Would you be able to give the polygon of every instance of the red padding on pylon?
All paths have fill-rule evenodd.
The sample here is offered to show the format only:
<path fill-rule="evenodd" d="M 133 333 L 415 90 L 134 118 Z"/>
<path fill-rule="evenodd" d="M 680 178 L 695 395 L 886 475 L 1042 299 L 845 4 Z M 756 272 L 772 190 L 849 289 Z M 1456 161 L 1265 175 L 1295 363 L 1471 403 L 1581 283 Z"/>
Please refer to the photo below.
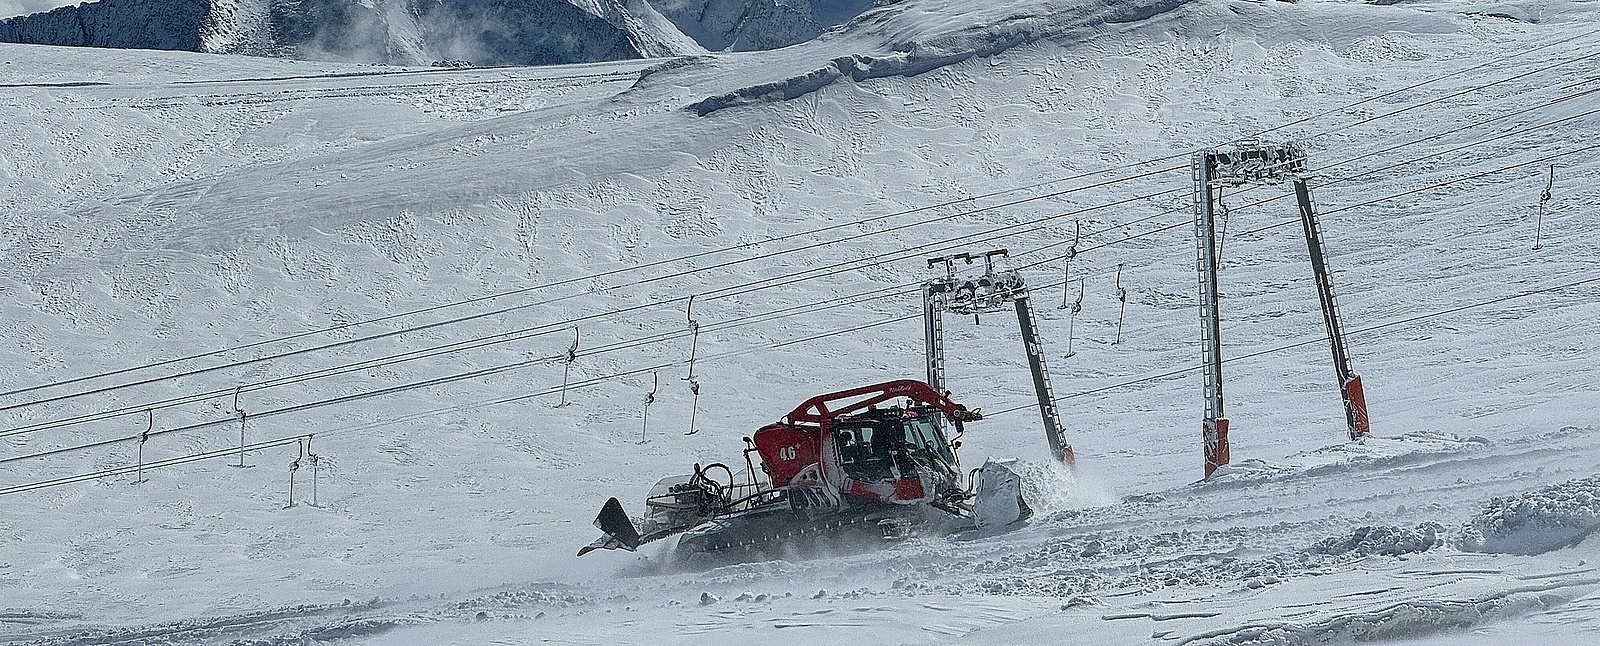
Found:
<path fill-rule="evenodd" d="M 1350 439 L 1357 439 L 1367 436 L 1370 431 L 1369 418 L 1360 376 L 1356 375 L 1351 377 L 1343 386 L 1343 395 L 1347 411 L 1349 425 Z"/>
<path fill-rule="evenodd" d="M 1203 442 L 1205 458 L 1204 477 L 1209 478 L 1221 466 L 1229 463 L 1231 459 L 1228 437 L 1228 420 L 1224 418 L 1212 420 L 1205 420 L 1203 424 Z"/>
<path fill-rule="evenodd" d="M 1075 470 L 1076 465 L 1074 449 L 1069 445 L 1063 448 L 1060 458 L 1065 465 Z"/>

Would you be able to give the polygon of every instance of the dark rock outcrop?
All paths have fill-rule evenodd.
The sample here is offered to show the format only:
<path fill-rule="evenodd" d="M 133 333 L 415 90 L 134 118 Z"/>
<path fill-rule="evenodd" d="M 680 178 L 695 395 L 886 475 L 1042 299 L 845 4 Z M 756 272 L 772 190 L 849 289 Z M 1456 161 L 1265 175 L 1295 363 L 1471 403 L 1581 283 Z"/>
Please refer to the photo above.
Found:
<path fill-rule="evenodd" d="M 101 0 L 79 6 L 62 7 L 48 12 L 0 20 L 0 42 L 79 46 L 201 51 L 200 31 L 209 14 L 210 0 Z"/>

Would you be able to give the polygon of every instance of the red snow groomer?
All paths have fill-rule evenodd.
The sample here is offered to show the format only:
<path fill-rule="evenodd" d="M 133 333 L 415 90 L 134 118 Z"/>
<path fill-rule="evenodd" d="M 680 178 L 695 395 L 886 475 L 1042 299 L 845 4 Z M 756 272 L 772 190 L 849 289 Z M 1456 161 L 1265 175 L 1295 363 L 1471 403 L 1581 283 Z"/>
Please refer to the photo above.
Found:
<path fill-rule="evenodd" d="M 777 555 L 802 542 L 852 542 L 904 538 L 920 527 L 988 527 L 1017 523 L 1033 513 L 1020 496 L 1020 478 L 1004 463 L 990 461 L 964 479 L 957 455 L 965 423 L 983 419 L 980 411 L 967 409 L 919 380 L 901 380 L 816 396 L 745 440 L 746 471 L 738 472 L 722 463 L 695 465 L 691 474 L 661 479 L 647 497 L 645 516 L 636 522 L 627 515 L 617 498 L 608 499 L 594 523 L 605 535 L 579 551 L 580 556 L 596 549 L 634 549 L 645 543 L 680 534 L 677 550 L 681 556 L 735 549 Z M 751 457 L 752 452 L 760 456 L 759 472 Z M 945 435 L 947 425 L 955 428 L 955 438 Z"/>

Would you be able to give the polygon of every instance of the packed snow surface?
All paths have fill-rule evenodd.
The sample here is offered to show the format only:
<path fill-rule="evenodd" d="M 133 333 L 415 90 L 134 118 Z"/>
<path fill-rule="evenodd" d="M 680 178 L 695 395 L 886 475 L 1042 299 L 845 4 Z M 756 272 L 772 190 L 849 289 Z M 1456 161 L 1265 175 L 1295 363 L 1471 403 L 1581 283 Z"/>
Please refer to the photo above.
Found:
<path fill-rule="evenodd" d="M 935 644 L 1589 643 L 1600 625 L 1593 479 L 1600 473 L 1599 258 L 1600 20 L 1589 2 L 906 1 L 874 5 L 791 47 L 583 65 L 462 69 L 383 67 L 171 52 L 0 45 L 0 321 L 0 642 L 63 644 Z M 737 461 L 743 438 L 814 394 L 923 374 L 919 285 L 931 256 L 1006 246 L 1032 289 L 1059 403 L 1080 463 L 1075 474 L 1050 462 L 1016 326 L 1004 315 L 947 318 L 950 387 L 956 400 L 986 413 L 962 438 L 965 466 L 1012 457 L 1036 514 L 1019 528 L 914 538 L 852 553 L 677 570 L 656 549 L 572 556 L 597 535 L 589 521 L 612 494 L 634 511 L 652 483 L 698 462 Z M 1250 135 L 1304 145 L 1354 365 L 1366 386 L 1374 436 L 1349 442 L 1298 218 L 1285 186 L 1228 188 L 1220 268 L 1224 369 L 1234 463 L 1201 482 L 1201 398 L 1190 154 Z"/>

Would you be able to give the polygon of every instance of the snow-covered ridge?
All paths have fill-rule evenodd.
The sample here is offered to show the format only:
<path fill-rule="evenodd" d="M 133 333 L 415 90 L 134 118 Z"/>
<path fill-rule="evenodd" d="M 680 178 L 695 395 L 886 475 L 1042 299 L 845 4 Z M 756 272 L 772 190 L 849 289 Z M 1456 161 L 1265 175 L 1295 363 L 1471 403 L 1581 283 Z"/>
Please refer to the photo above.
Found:
<path fill-rule="evenodd" d="M 804 42 L 874 6 L 871 0 L 109 0 L 0 21 L 0 42 L 157 49 L 412 65 L 447 60 L 483 65 L 568 63 L 671 56 L 718 50 L 770 49 Z"/>
<path fill-rule="evenodd" d="M 415 65 L 441 61 L 464 61 L 480 65 L 520 65 L 617 60 L 703 52 L 701 48 L 642 0 L 231 0 L 109 0 L 0 21 L 0 42 L 176 50 L 289 57 L 306 59 Z"/>
<path fill-rule="evenodd" d="M 102 0 L 78 6 L 62 7 L 45 13 L 0 20 L 0 42 L 67 45 L 78 46 L 200 51 L 202 26 L 207 18 L 210 0 Z"/>

